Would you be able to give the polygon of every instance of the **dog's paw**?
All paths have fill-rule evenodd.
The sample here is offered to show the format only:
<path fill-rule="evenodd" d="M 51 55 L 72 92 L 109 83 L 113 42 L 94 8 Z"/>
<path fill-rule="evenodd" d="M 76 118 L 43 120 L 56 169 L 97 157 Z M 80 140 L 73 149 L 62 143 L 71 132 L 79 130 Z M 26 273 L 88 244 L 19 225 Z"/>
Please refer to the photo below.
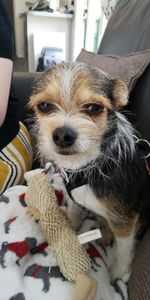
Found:
<path fill-rule="evenodd" d="M 130 276 L 131 272 L 127 272 L 129 273 L 125 273 L 122 279 L 123 279 L 123 282 L 126 283 L 129 281 Z"/>
<path fill-rule="evenodd" d="M 125 283 L 129 280 L 131 269 L 131 267 L 126 265 L 122 262 L 122 264 L 117 264 L 117 261 L 116 264 L 114 264 L 110 270 L 110 274 L 111 282 L 113 282 L 117 280 L 118 279 L 122 279 Z"/>

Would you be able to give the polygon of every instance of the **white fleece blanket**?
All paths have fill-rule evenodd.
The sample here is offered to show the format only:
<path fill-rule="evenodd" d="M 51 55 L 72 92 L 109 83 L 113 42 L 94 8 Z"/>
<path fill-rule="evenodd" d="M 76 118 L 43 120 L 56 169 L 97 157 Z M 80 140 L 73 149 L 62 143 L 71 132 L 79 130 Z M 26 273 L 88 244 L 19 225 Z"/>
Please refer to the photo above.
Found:
<path fill-rule="evenodd" d="M 26 214 L 26 207 L 24 199 L 24 194 L 27 188 L 26 186 L 17 186 L 12 188 L 11 188 L 0 197 L 0 300 L 71 300 L 74 289 L 74 284 L 66 281 L 60 271 L 52 250 L 48 248 L 38 223 L 28 218 Z M 97 294 L 95 300 L 127 300 L 127 285 L 121 280 L 116 281 L 113 285 L 110 283 L 109 270 L 113 262 L 115 253 L 115 245 L 104 248 L 99 247 L 95 241 L 91 243 L 85 245 L 85 246 L 91 258 L 92 262 L 91 274 L 98 282 Z M 87 231 L 95 226 L 95 221 L 87 216 L 82 224 L 79 224 L 80 228 L 80 233 Z"/>

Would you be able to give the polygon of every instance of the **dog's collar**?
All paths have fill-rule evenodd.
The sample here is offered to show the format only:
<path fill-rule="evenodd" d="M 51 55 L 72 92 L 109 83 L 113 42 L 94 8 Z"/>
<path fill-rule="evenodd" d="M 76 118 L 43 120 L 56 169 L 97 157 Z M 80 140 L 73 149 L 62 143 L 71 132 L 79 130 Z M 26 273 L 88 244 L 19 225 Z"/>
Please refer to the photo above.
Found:
<path fill-rule="evenodd" d="M 84 185 L 88 184 L 88 178 L 89 177 L 85 176 L 85 172 L 81 171 L 77 173 L 76 173 L 75 177 L 73 172 L 72 171 L 72 175 L 70 171 L 68 172 L 66 171 L 67 174 L 69 178 L 70 179 L 68 183 L 66 183 L 66 188 L 69 194 L 73 189 L 74 189 Z"/>
<path fill-rule="evenodd" d="M 70 192 L 74 189 L 89 183 L 89 176 L 88 176 L 91 169 L 93 169 L 97 164 L 97 159 L 90 162 L 90 163 L 83 167 L 79 169 L 74 170 L 68 169 L 62 169 L 55 163 L 57 162 L 52 161 L 53 167 L 54 165 L 55 170 L 62 174 L 63 172 L 66 173 L 67 180 L 63 177 L 65 181 L 66 188 L 68 193 L 70 194 Z"/>
<path fill-rule="evenodd" d="M 56 172 L 60 173 L 64 179 L 65 185 L 68 193 L 71 197 L 71 191 L 74 189 L 86 184 L 88 184 L 88 174 L 89 170 L 93 168 L 95 165 L 96 161 L 93 162 L 93 161 L 89 164 L 81 169 L 72 170 L 70 169 L 62 169 L 55 163 L 57 162 L 52 161 L 52 163 L 54 167 Z M 66 174 L 66 176 L 63 175 Z M 86 175 L 87 173 L 87 177 Z"/>
<path fill-rule="evenodd" d="M 133 136 L 135 140 L 135 145 L 138 145 L 139 149 L 139 153 L 141 154 L 141 158 L 148 159 L 150 159 L 150 143 L 145 139 L 138 138 L 137 136 L 133 135 Z"/>
<path fill-rule="evenodd" d="M 135 143 L 137 145 L 138 145 L 140 153 L 141 153 L 141 159 L 142 157 L 145 161 L 145 163 L 146 169 L 149 175 L 150 175 L 150 144 L 147 140 L 139 138 L 138 137 L 134 135 Z"/>

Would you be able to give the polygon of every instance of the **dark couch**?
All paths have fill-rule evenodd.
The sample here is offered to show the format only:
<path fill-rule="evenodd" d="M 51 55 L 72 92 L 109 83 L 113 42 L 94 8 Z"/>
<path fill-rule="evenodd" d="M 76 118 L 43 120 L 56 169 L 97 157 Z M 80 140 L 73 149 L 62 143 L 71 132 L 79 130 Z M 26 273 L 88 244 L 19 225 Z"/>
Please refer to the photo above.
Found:
<path fill-rule="evenodd" d="M 27 101 L 29 98 L 32 92 L 32 87 L 34 86 L 34 82 L 35 78 L 39 75 L 36 73 L 35 74 L 24 72 L 15 72 L 13 75 L 13 80 L 12 84 L 13 86 L 13 90 L 15 97 L 17 97 L 19 104 L 19 119 L 25 123 L 28 124 L 27 120 L 29 116 L 30 112 L 31 113 L 27 107 Z"/>
<path fill-rule="evenodd" d="M 149 0 L 121 0 L 117 6 L 108 24 L 98 51 L 99 54 L 109 54 L 122 55 L 150 48 L 150 4 Z M 140 132 L 143 138 L 150 140 L 150 66 L 148 66 L 144 73 L 138 81 L 130 97 L 127 109 L 132 113 L 129 116 L 130 120 Z M 150 300 L 150 264 L 149 260 L 150 246 L 150 232 L 147 232 L 137 250 L 136 258 L 133 267 L 133 269 L 129 283 L 129 296 L 130 300 Z M 31 92 L 34 79 L 37 75 L 36 74 L 14 73 L 13 83 L 14 91 L 20 102 L 19 107 L 20 115 L 20 119 L 24 121 L 27 117 L 29 112 L 25 106 Z"/>

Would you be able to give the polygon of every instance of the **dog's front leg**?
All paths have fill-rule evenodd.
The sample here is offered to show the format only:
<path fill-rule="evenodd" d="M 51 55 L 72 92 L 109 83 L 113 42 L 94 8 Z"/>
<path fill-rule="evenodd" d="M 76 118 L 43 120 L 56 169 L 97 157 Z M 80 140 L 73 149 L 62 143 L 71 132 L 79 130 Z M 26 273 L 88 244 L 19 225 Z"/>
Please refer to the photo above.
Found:
<path fill-rule="evenodd" d="M 111 275 L 111 281 L 114 281 L 119 278 L 122 279 L 129 278 L 130 274 L 132 261 L 134 256 L 134 246 L 135 244 L 134 233 L 133 231 L 130 235 L 125 237 L 121 236 L 115 236 L 117 244 L 116 257 L 116 259 L 110 271 Z"/>
<path fill-rule="evenodd" d="M 111 217 L 108 221 L 110 226 L 113 232 L 116 239 L 117 246 L 116 255 L 116 259 L 110 271 L 111 273 L 111 280 L 114 281 L 118 278 L 121 278 L 125 280 L 128 280 L 130 274 L 132 261 L 133 261 L 135 244 L 136 223 L 138 218 L 137 215 L 135 215 L 131 217 L 126 217 L 124 220 L 123 216 L 119 216 L 117 221 L 117 217 L 116 215 L 116 220 L 112 218 Z"/>
<path fill-rule="evenodd" d="M 111 196 L 105 197 L 98 199 L 92 191 L 88 186 L 85 185 L 76 189 L 72 193 L 75 200 L 76 198 L 76 202 L 89 209 L 104 217 L 107 221 L 116 239 L 117 244 L 117 248 L 116 259 L 111 269 L 111 277 L 112 281 L 118 278 L 122 278 L 126 275 L 130 273 L 131 265 L 133 258 L 134 252 L 136 225 L 138 218 L 137 214 L 132 214 L 126 212 L 121 200 L 115 198 Z M 104 241 L 105 239 L 105 231 L 104 233 Z"/>

